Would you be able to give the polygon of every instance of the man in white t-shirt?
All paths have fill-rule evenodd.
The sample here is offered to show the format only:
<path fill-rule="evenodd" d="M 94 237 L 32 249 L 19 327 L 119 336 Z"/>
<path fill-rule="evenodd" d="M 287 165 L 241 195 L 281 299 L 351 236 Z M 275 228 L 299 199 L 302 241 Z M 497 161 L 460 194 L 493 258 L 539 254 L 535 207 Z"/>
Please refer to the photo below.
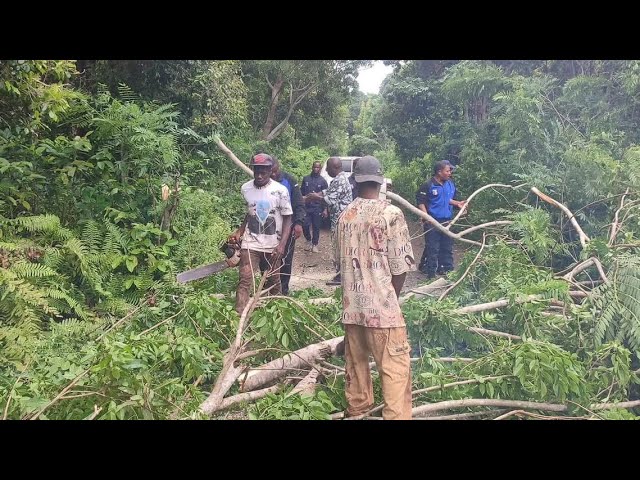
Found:
<path fill-rule="evenodd" d="M 247 213 L 242 226 L 227 240 L 232 244 L 238 244 L 242 238 L 239 268 L 239 282 L 236 292 L 236 310 L 240 316 L 249 300 L 249 289 L 253 283 L 254 273 L 259 267 L 260 261 L 264 259 L 272 268 L 265 284 L 267 288 L 273 286 L 269 294 L 279 294 L 281 288 L 279 271 L 290 231 L 293 213 L 287 187 L 271 179 L 273 160 L 269 155 L 261 153 L 252 157 L 250 164 L 254 173 L 254 179 L 242 185 L 241 192 L 247 204 Z"/>

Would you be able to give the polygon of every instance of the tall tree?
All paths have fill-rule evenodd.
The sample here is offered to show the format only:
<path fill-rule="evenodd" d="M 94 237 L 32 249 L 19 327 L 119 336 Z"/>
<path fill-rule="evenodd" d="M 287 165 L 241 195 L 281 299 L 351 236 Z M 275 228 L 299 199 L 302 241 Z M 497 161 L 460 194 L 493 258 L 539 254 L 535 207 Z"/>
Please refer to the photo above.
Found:
<path fill-rule="evenodd" d="M 255 127 L 259 129 L 262 140 L 269 142 L 281 135 L 287 126 L 291 123 L 292 117 L 297 110 L 309 112 L 322 107 L 338 108 L 342 100 L 346 100 L 350 91 L 356 87 L 355 80 L 358 68 L 366 63 L 365 61 L 349 61 L 315 60 L 293 61 L 286 60 L 266 61 L 244 61 L 243 69 L 250 92 L 253 109 L 251 117 Z M 314 99 L 339 100 L 328 102 L 314 102 Z"/>

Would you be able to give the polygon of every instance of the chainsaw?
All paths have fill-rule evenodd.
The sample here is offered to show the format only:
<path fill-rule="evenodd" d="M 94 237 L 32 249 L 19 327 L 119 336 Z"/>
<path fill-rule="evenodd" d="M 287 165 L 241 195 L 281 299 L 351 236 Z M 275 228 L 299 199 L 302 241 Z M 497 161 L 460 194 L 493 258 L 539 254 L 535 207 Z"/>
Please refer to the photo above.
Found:
<path fill-rule="evenodd" d="M 176 278 L 178 283 L 185 283 L 196 280 L 218 273 L 223 270 L 237 266 L 240 260 L 240 244 L 231 244 L 227 242 L 223 242 L 220 247 L 220 250 L 227 256 L 226 260 L 201 266 L 178 274 Z"/>

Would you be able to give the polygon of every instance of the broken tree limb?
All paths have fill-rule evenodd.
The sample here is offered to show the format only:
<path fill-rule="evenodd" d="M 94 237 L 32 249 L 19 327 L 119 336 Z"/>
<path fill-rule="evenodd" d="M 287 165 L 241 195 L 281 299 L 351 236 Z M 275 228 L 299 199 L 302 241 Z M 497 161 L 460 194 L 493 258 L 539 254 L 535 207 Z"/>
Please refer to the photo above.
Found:
<path fill-rule="evenodd" d="M 200 406 L 200 411 L 205 414 L 208 415 L 218 410 L 223 401 L 224 397 L 239 376 L 244 371 L 245 367 L 235 365 L 238 356 L 243 352 L 242 337 L 248 325 L 251 314 L 255 309 L 260 299 L 261 292 L 267 277 L 271 273 L 271 269 L 263 274 L 256 294 L 247 304 L 244 309 L 240 318 L 234 342 L 225 354 L 223 358 L 223 366 L 210 395 Z"/>
<path fill-rule="evenodd" d="M 314 394 L 320 372 L 318 368 L 312 368 L 310 372 L 295 386 L 287 396 L 291 396 L 296 394 L 303 395 L 312 395 Z"/>
<path fill-rule="evenodd" d="M 419 406 L 412 409 L 412 417 L 419 417 L 434 412 L 459 408 L 486 406 L 493 407 L 500 407 L 549 411 L 564 412 L 569 408 L 565 405 L 524 401 L 519 401 L 496 399 L 465 399 L 461 400 L 450 400 Z"/>
<path fill-rule="evenodd" d="M 461 400 L 450 400 L 419 406 L 412 409 L 412 416 L 417 417 L 427 415 L 432 412 L 451 409 L 482 406 L 501 407 L 524 410 L 535 410 L 561 412 L 566 412 L 568 409 L 567 405 L 523 401 L 519 401 L 496 399 L 465 399 Z M 619 408 L 634 408 L 640 406 L 640 400 L 626 402 L 595 404 L 591 405 L 589 409 L 596 410 L 605 410 Z"/>
<path fill-rule="evenodd" d="M 567 273 L 560 277 L 568 281 L 572 281 L 575 276 L 579 273 L 585 270 L 591 266 L 595 265 L 594 259 L 593 257 L 577 264 Z M 564 273 L 563 271 L 559 273 Z"/>
<path fill-rule="evenodd" d="M 462 385 L 482 383 L 489 381 L 501 379 L 510 377 L 510 375 L 504 375 L 500 376 L 491 376 L 480 379 L 475 379 L 460 381 L 442 385 L 438 385 L 417 390 L 411 392 L 412 397 L 414 397 L 421 394 L 444 389 L 451 388 Z M 350 417 L 349 420 L 357 420 L 365 418 L 376 413 L 384 408 L 384 403 L 383 403 L 363 414 L 358 416 Z"/>
<path fill-rule="evenodd" d="M 387 191 L 386 193 L 387 197 L 399 204 L 420 217 L 426 220 L 435 228 L 444 234 L 456 240 L 474 245 L 480 246 L 480 243 L 460 237 L 460 235 L 453 233 L 437 221 L 431 216 L 419 209 L 403 198 L 393 192 Z"/>
<path fill-rule="evenodd" d="M 486 236 L 487 235 L 483 234 L 482 244 L 478 252 L 463 274 L 454 284 L 449 287 L 439 296 L 438 301 L 442 300 L 447 294 L 463 281 L 466 276 L 467 276 L 471 269 L 478 259 L 483 250 L 485 246 Z"/>
<path fill-rule="evenodd" d="M 463 207 L 459 211 L 455 217 L 450 221 L 446 228 L 449 229 L 451 228 L 465 212 L 468 206 L 470 201 L 478 194 L 482 191 L 489 188 L 500 187 L 504 188 L 515 189 L 522 188 L 525 184 L 517 185 L 517 186 L 502 184 L 488 184 L 478 189 L 468 196 Z"/>
<path fill-rule="evenodd" d="M 596 404 L 589 406 L 593 410 L 603 410 L 621 408 L 625 409 L 628 408 L 634 408 L 640 406 L 640 400 L 636 400 L 632 401 L 614 403 L 610 403 Z"/>
<path fill-rule="evenodd" d="M 490 416 L 503 413 L 506 411 L 503 409 L 491 409 L 493 410 L 488 410 L 476 412 L 470 412 L 458 414 L 438 416 L 434 416 L 420 417 L 414 418 L 414 420 L 465 420 L 479 417 Z"/>
<path fill-rule="evenodd" d="M 339 343 L 345 338 L 341 336 L 325 341 L 310 345 L 254 369 L 250 369 L 241 380 L 242 384 L 241 391 L 245 392 L 254 390 L 278 380 L 287 374 L 288 371 L 293 370 L 307 369 L 334 354 Z"/>
<path fill-rule="evenodd" d="M 598 258 L 593 257 L 593 260 L 596 267 L 601 277 L 601 278 L 605 284 L 609 284 L 609 282 L 608 278 L 605 273 L 603 267 L 601 263 Z"/>
<path fill-rule="evenodd" d="M 237 394 L 230 397 L 225 398 L 217 408 L 217 409 L 211 412 L 212 413 L 226 409 L 243 402 L 252 402 L 266 396 L 271 393 L 275 393 L 282 388 L 282 384 L 277 384 L 270 387 L 255 391 Z"/>
<path fill-rule="evenodd" d="M 509 305 L 510 301 L 507 299 L 501 299 L 497 301 L 463 307 L 454 310 L 451 312 L 457 314 L 461 314 L 476 313 L 491 310 L 503 307 Z M 516 298 L 515 303 L 517 304 L 530 302 L 542 299 L 542 295 L 527 295 L 527 296 Z"/>
<path fill-rule="evenodd" d="M 482 335 L 488 335 L 506 338 L 519 341 L 523 339 L 519 336 L 506 333 L 487 329 L 476 327 L 468 327 L 467 329 L 468 331 Z"/>
<path fill-rule="evenodd" d="M 537 414 L 523 410 L 512 410 L 493 419 L 494 420 L 503 420 L 508 418 L 514 416 L 520 417 L 525 416 L 538 419 L 549 420 L 583 420 L 587 417 L 558 416 L 544 415 Z"/>
<path fill-rule="evenodd" d="M 451 283 L 445 278 L 439 278 L 434 281 L 428 284 L 411 290 L 404 295 L 400 296 L 398 300 L 400 305 L 404 304 L 408 300 L 412 298 L 418 298 L 426 296 L 435 296 L 436 292 L 443 289 L 447 287 Z"/>
<path fill-rule="evenodd" d="M 217 145 L 224 154 L 246 173 L 252 177 L 253 177 L 253 172 L 250 168 L 237 158 L 233 152 L 224 144 L 218 135 L 214 135 L 214 140 Z"/>
<path fill-rule="evenodd" d="M 574 215 L 566 206 L 545 194 L 543 193 L 535 187 L 531 187 L 531 191 L 539 197 L 544 201 L 555 206 L 564 212 L 568 217 L 570 221 L 574 228 L 578 233 L 580 242 L 583 248 L 585 248 L 590 239 L 584 232 L 576 220 Z"/>
<path fill-rule="evenodd" d="M 619 221 L 619 212 L 623 209 L 624 205 L 625 196 L 630 192 L 628 187 L 625 192 L 622 196 L 620 203 L 620 207 L 616 211 L 614 215 L 614 219 L 611 226 L 610 234 L 610 238 L 608 244 L 611 247 L 614 243 L 616 237 L 622 225 Z"/>
<path fill-rule="evenodd" d="M 497 220 L 499 221 L 494 221 L 481 224 L 468 228 L 458 233 L 462 237 L 477 230 L 494 226 L 505 225 L 509 225 L 513 223 L 513 221 L 505 220 Z"/>

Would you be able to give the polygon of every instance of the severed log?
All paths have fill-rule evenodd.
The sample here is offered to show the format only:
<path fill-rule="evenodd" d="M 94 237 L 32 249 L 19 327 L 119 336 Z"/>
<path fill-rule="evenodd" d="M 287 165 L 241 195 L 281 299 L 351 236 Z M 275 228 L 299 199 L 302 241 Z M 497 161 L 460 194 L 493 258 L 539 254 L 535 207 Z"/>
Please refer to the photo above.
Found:
<path fill-rule="evenodd" d="M 493 410 L 488 410 L 476 412 L 471 412 L 456 414 L 439 416 L 435 416 L 417 417 L 413 420 L 465 420 L 473 418 L 496 415 L 497 414 L 501 414 L 505 412 L 505 409 L 491 409 Z"/>
<path fill-rule="evenodd" d="M 314 367 L 291 391 L 287 396 L 291 396 L 296 394 L 303 395 L 313 395 L 315 391 L 320 374 L 319 369 Z"/>
<path fill-rule="evenodd" d="M 437 411 L 461 408 L 482 406 L 499 407 L 517 409 L 540 410 L 544 411 L 565 412 L 569 409 L 567 405 L 559 404 L 542 403 L 525 401 L 494 399 L 465 399 L 461 400 L 451 400 L 428 404 L 419 406 L 412 409 L 412 416 L 417 417 L 424 416 Z M 590 405 L 589 409 L 594 410 L 604 410 L 620 408 L 634 408 L 640 406 L 640 400 L 626 402 L 594 404 Z"/>
<path fill-rule="evenodd" d="M 266 396 L 271 393 L 275 393 L 282 388 L 282 384 L 277 384 L 270 387 L 255 391 L 237 394 L 230 397 L 224 398 L 220 405 L 216 409 L 211 412 L 212 413 L 226 409 L 243 402 L 252 402 Z"/>
<path fill-rule="evenodd" d="M 524 401 L 519 401 L 496 399 L 465 399 L 461 400 L 451 400 L 428 404 L 419 406 L 412 409 L 412 417 L 418 417 L 427 415 L 433 412 L 458 408 L 485 406 L 540 410 L 548 411 L 563 412 L 567 411 L 568 407 L 566 405 L 558 404 L 543 403 Z"/>
<path fill-rule="evenodd" d="M 251 391 L 279 380 L 291 370 L 295 370 L 306 369 L 335 354 L 337 346 L 343 341 L 344 337 L 341 336 L 318 343 L 310 345 L 254 369 L 250 369 L 240 380 L 242 385 L 240 390 L 244 392 Z"/>
<path fill-rule="evenodd" d="M 398 301 L 400 305 L 404 304 L 408 300 L 412 298 L 420 298 L 426 296 L 430 296 L 435 297 L 442 290 L 448 287 L 452 283 L 445 278 L 439 278 L 428 284 L 411 290 L 405 294 L 399 297 Z"/>
<path fill-rule="evenodd" d="M 625 192 L 622 196 L 620 203 L 620 207 L 616 211 L 614 215 L 614 219 L 611 225 L 610 236 L 608 244 L 609 248 L 615 243 L 615 239 L 622 226 L 622 222 L 619 222 L 619 212 L 623 209 L 624 205 L 625 197 L 629 192 L 629 188 L 627 188 Z"/>

